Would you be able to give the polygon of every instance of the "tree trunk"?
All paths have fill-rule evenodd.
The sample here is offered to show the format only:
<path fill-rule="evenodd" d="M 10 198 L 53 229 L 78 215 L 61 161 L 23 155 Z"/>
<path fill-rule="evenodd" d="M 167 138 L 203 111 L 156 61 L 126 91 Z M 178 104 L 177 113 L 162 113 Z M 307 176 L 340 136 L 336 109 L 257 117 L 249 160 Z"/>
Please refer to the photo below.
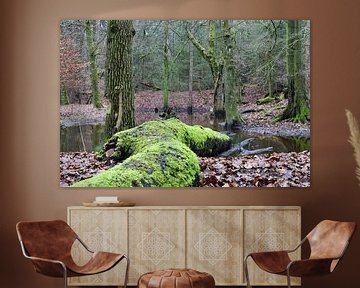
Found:
<path fill-rule="evenodd" d="M 268 51 L 268 55 L 267 56 L 268 60 L 267 71 L 267 77 L 268 91 L 268 95 L 271 99 L 274 95 L 274 87 L 273 70 L 273 58 L 272 51 Z"/>
<path fill-rule="evenodd" d="M 225 88 L 225 105 L 226 127 L 230 128 L 240 122 L 240 115 L 238 109 L 238 103 L 240 99 L 238 84 L 238 79 L 236 71 L 234 59 L 235 43 L 235 36 L 229 24 L 229 20 L 224 20 L 223 23 L 224 50 L 224 64 L 225 80 L 224 84 Z"/>
<path fill-rule="evenodd" d="M 130 130 L 120 132 L 106 143 L 99 156 L 101 159 L 110 161 L 118 165 L 93 177 L 76 183 L 73 187 L 183 187 L 196 185 L 199 178 L 200 168 L 198 157 L 208 157 L 215 156 L 228 149 L 231 144 L 230 137 L 214 130 L 195 125 L 193 126 L 186 125 L 176 118 L 172 118 L 167 120 L 158 120 L 146 122 Z"/>
<path fill-rule="evenodd" d="M 218 71 L 214 81 L 214 109 L 214 114 L 216 118 L 223 118 L 225 115 L 225 108 L 224 104 L 225 100 L 224 94 L 224 90 L 223 69 L 223 63 L 221 63 L 221 64 Z"/>
<path fill-rule="evenodd" d="M 304 58 L 302 38 L 300 34 L 301 32 L 301 20 L 287 20 L 287 66 L 288 88 L 288 103 L 287 107 L 281 116 L 281 120 L 286 119 L 291 119 L 295 122 L 304 122 L 310 119 L 309 99 L 307 97 L 306 93 L 304 69 Z"/>
<path fill-rule="evenodd" d="M 189 78 L 188 82 L 189 96 L 189 105 L 188 103 L 189 110 L 191 113 L 192 115 L 193 105 L 193 46 L 190 40 L 189 43 Z"/>
<path fill-rule="evenodd" d="M 127 129 L 135 126 L 133 81 L 132 62 L 132 42 L 135 31 L 131 20 L 110 20 L 108 26 L 106 55 L 107 59 L 106 66 L 106 89 L 105 93 L 110 101 L 110 110 L 107 115 L 106 120 L 106 133 L 107 137 L 111 137 L 115 132 Z"/>
<path fill-rule="evenodd" d="M 170 61 L 170 57 L 169 52 L 170 54 L 169 45 L 169 23 L 168 21 L 164 21 L 164 46 L 163 61 L 164 65 L 163 84 L 163 110 L 166 111 L 169 107 L 169 98 L 170 72 L 170 65 L 171 65 Z"/>
<path fill-rule="evenodd" d="M 287 91 L 288 95 L 291 95 L 292 97 L 288 97 L 290 102 L 294 94 L 295 89 L 294 88 L 294 63 L 295 47 L 294 43 L 296 39 L 295 38 L 295 21 L 297 20 L 289 20 L 287 21 L 286 32 L 286 58 L 287 80 Z"/>
<path fill-rule="evenodd" d="M 69 105 L 70 103 L 69 95 L 68 93 L 68 89 L 66 85 L 63 85 L 62 89 L 60 91 L 61 95 L 61 99 L 60 104 L 63 105 Z"/>
<path fill-rule="evenodd" d="M 90 64 L 90 74 L 92 90 L 92 103 L 95 108 L 100 108 L 102 107 L 100 99 L 100 94 L 98 86 L 98 73 L 96 63 L 96 50 L 94 38 L 94 30 L 93 32 L 95 21 L 93 20 L 85 20 L 85 28 L 87 44 L 88 59 Z"/>
<path fill-rule="evenodd" d="M 194 36 L 191 31 L 187 30 L 188 37 L 189 39 L 197 49 L 202 57 L 207 61 L 210 67 L 212 75 L 214 87 L 214 97 L 213 95 L 214 112 L 215 116 L 224 116 L 224 105 L 223 88 L 222 90 L 223 82 L 223 65 L 221 57 L 218 59 L 216 54 L 215 45 L 215 41 L 216 37 L 215 32 L 215 20 L 209 20 L 208 48 L 207 51 Z"/>
<path fill-rule="evenodd" d="M 267 66 L 267 79 L 268 91 L 268 95 L 270 98 L 274 97 L 274 77 L 275 57 L 275 52 L 274 52 L 277 42 L 277 29 L 275 24 L 273 20 L 271 20 L 269 26 L 266 26 L 267 29 L 269 34 L 269 47 L 267 51 L 266 50 Z"/>

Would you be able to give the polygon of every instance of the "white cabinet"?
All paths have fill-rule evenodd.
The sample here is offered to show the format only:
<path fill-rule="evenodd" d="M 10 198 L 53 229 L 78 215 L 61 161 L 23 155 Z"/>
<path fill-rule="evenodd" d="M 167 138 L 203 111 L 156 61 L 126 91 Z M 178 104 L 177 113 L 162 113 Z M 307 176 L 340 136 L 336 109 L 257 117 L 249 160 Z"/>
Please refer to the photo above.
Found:
<path fill-rule="evenodd" d="M 257 251 L 287 249 L 295 247 L 300 241 L 301 233 L 301 207 L 275 206 L 214 206 L 210 207 L 200 206 L 163 206 L 157 207 L 147 206 L 126 208 L 102 207 L 97 208 L 73 207 L 68 207 L 68 221 L 70 225 L 84 241 L 89 246 L 94 250 L 109 251 L 128 254 L 130 258 L 130 264 L 129 285 L 136 285 L 140 275 L 146 272 L 167 268 L 189 268 L 210 273 L 214 276 L 217 285 L 246 285 L 243 273 L 243 258 L 248 253 Z M 69 281 L 69 285 L 122 285 L 125 263 L 121 263 L 118 267 L 105 273 L 93 276 L 73 278 Z M 285 277 L 264 273 L 250 262 L 250 277 L 252 285 L 286 285 Z M 74 245 L 72 252 L 76 261 L 82 262 L 86 261 L 85 251 L 81 250 L 79 245 Z M 299 279 L 294 279 L 294 284 L 300 284 Z M 295 256 L 300 259 L 300 249 Z"/>

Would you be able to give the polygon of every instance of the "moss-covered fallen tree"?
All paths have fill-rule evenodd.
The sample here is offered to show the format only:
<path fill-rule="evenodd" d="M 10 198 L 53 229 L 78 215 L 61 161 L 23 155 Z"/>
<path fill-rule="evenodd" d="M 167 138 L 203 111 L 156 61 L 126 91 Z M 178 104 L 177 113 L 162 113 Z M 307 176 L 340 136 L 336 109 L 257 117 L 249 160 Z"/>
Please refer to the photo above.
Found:
<path fill-rule="evenodd" d="M 227 135 L 217 132 L 211 129 L 200 126 L 190 126 L 183 123 L 175 117 L 167 120 L 157 120 L 146 122 L 134 128 L 116 133 L 105 145 L 100 157 L 107 158 L 119 163 L 110 169 L 88 179 L 75 183 L 72 187 L 187 187 L 197 185 L 200 169 L 197 156 L 215 156 L 229 148 L 231 144 L 230 139 Z"/>

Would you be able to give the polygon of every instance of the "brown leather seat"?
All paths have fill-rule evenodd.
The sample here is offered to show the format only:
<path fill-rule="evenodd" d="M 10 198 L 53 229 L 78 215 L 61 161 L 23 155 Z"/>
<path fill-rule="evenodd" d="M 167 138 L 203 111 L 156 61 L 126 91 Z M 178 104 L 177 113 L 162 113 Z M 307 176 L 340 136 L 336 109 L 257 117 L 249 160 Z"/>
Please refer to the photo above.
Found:
<path fill-rule="evenodd" d="M 270 273 L 282 275 L 287 275 L 288 287 L 291 287 L 290 276 L 300 277 L 327 274 L 333 272 L 338 263 L 343 256 L 346 250 L 357 225 L 353 222 L 341 222 L 328 220 L 324 220 L 317 225 L 301 242 L 295 249 L 283 251 L 275 251 L 251 253 L 244 258 L 244 265 L 245 275 L 248 287 L 250 287 L 247 263 L 247 260 L 250 256 L 258 266 L 263 270 Z M 292 261 L 289 256 L 289 253 L 293 252 L 299 248 L 299 247 L 308 240 L 311 249 L 311 253 L 309 259 L 304 259 Z"/>
<path fill-rule="evenodd" d="M 65 286 L 67 288 L 67 277 L 86 276 L 104 272 L 112 268 L 123 259 L 126 259 L 128 265 L 128 260 L 127 255 L 107 252 L 93 252 L 85 245 L 67 223 L 61 220 L 56 220 L 52 221 L 28 222 L 17 222 L 16 229 L 23 253 L 26 258 L 30 259 L 36 271 L 37 272 L 47 276 L 64 278 Z M 77 239 L 92 255 L 89 261 L 83 266 L 78 266 L 74 261 L 71 255 L 71 249 L 73 244 Z M 127 282 L 128 266 L 127 264 L 124 287 L 126 287 Z"/>
<path fill-rule="evenodd" d="M 215 281 L 212 275 L 204 272 L 200 272 L 192 269 L 165 269 L 167 270 L 162 270 L 151 272 L 146 273 L 141 276 L 138 281 L 138 288 L 197 288 L 215 288 Z"/>

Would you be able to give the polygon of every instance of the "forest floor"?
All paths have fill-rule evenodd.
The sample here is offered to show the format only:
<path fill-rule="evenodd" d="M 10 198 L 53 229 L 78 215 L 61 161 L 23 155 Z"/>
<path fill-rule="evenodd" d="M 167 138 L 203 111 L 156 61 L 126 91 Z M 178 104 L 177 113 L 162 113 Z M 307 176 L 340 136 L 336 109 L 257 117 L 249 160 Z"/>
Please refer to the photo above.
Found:
<path fill-rule="evenodd" d="M 60 127 L 67 127 L 79 125 L 89 125 L 96 124 L 105 123 L 106 111 L 106 107 L 98 109 L 94 108 L 92 104 L 72 104 L 68 105 L 60 105 Z"/>
<path fill-rule="evenodd" d="M 310 187 L 310 152 L 305 151 L 298 153 L 275 153 L 250 156 L 232 157 L 199 157 L 201 171 L 199 187 Z M 76 182 L 92 177 L 99 173 L 112 167 L 104 161 L 98 161 L 95 157 L 95 153 L 81 152 L 75 152 L 71 153 L 60 153 L 60 186 L 64 187 L 69 186 Z"/>
<path fill-rule="evenodd" d="M 309 138 L 310 136 L 310 122 L 304 123 L 295 123 L 289 120 L 278 121 L 274 121 L 283 111 L 287 105 L 288 100 L 286 99 L 278 102 L 274 102 L 261 105 L 256 104 L 256 102 L 262 94 L 255 86 L 246 86 L 244 90 L 243 103 L 240 110 L 241 115 L 244 122 L 239 128 L 248 132 L 253 132 L 261 134 L 284 136 L 299 136 Z"/>
<path fill-rule="evenodd" d="M 199 158 L 201 171 L 199 187 L 310 187 L 310 151 L 303 152 L 276 153 L 248 156 L 230 157 L 219 157 Z M 287 105 L 287 100 L 260 105 L 256 105 L 256 100 L 261 96 L 261 92 L 257 91 L 256 86 L 247 86 L 240 111 L 243 121 L 239 130 L 269 135 L 310 137 L 310 123 L 297 124 L 290 121 L 272 122 L 280 114 Z M 93 176 L 110 168 L 109 164 L 96 160 L 94 153 L 79 152 L 69 153 L 62 153 L 60 155 L 60 186 L 69 186 L 76 182 Z M 214 125 L 210 116 L 212 97 L 211 91 L 193 92 L 193 115 L 186 113 L 189 102 L 188 92 L 180 92 L 172 93 L 170 97 L 170 107 L 176 107 L 177 115 L 183 122 L 211 127 Z M 90 105 L 79 105 L 60 106 L 60 126 L 65 127 L 77 125 L 105 123 L 106 107 L 99 109 L 95 109 Z M 135 104 L 136 110 L 136 125 L 158 117 L 162 103 L 162 91 L 143 91 L 136 94 Z"/>

